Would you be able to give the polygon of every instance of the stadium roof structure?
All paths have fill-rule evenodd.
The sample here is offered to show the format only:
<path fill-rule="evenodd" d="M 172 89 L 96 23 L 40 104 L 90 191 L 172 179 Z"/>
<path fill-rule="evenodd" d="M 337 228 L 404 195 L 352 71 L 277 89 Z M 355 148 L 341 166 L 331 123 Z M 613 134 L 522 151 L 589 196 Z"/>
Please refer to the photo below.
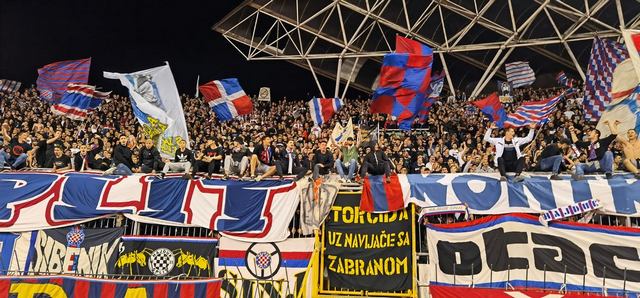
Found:
<path fill-rule="evenodd" d="M 621 39 L 621 28 L 638 28 L 640 24 L 640 0 L 533 0 L 529 1 L 503 0 L 246 0 L 212 27 L 221 34 L 248 60 L 284 60 L 310 70 L 322 96 L 327 97 L 317 77 L 324 76 L 336 80 L 334 96 L 344 97 L 349 86 L 368 93 L 375 89 L 383 55 L 395 49 L 395 35 L 410 37 L 434 48 L 434 71 L 446 71 L 449 90 L 462 89 L 472 90 L 471 97 L 479 94 L 492 79 L 507 79 L 503 66 L 505 62 L 528 60 L 541 81 L 541 74 L 554 74 L 562 70 L 577 77 L 584 77 L 594 36 L 616 39 Z"/>

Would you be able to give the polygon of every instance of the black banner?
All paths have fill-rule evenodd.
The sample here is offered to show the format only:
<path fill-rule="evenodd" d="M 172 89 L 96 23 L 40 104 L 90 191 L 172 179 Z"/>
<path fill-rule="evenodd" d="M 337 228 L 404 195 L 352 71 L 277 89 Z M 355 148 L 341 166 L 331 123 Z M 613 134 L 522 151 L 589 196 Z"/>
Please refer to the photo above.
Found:
<path fill-rule="evenodd" d="M 39 231 L 33 247 L 35 251 L 32 264 L 32 271 L 39 273 L 47 272 L 48 273 L 87 274 L 106 274 L 113 265 L 118 254 L 118 244 L 124 230 L 123 228 L 98 229 L 85 229 L 80 226 L 73 226 L 69 227 Z"/>
<path fill-rule="evenodd" d="M 204 238 L 170 237 L 122 236 L 122 242 L 117 260 L 112 268 L 115 274 L 136 275 L 198 277 L 214 277 L 214 256 L 218 241 L 214 239 Z"/>
<path fill-rule="evenodd" d="M 325 252 L 323 257 L 325 270 L 328 270 L 329 289 L 340 289 L 361 290 L 383 292 L 412 290 L 412 282 L 413 270 L 411 221 L 413 220 L 410 209 L 395 212 L 380 214 L 367 213 L 359 210 L 360 194 L 343 195 L 339 194 L 325 222 L 324 239 Z"/>

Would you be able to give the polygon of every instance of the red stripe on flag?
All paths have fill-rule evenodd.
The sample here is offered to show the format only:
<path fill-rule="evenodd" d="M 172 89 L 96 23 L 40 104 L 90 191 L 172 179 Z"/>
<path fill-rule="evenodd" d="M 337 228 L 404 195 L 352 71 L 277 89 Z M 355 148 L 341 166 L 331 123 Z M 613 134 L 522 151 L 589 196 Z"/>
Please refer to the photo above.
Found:
<path fill-rule="evenodd" d="M 218 254 L 219 258 L 244 258 L 246 254 L 246 251 L 236 250 L 219 250 Z"/>
<path fill-rule="evenodd" d="M 104 298 L 115 297 L 116 284 L 115 283 L 105 282 L 100 284 L 102 284 L 102 286 L 100 291 L 101 295 L 101 298 Z"/>
<path fill-rule="evenodd" d="M 180 285 L 180 298 L 191 298 L 195 297 L 195 288 L 194 284 L 186 283 Z"/>
<path fill-rule="evenodd" d="M 390 183 L 383 182 L 386 196 L 388 204 L 388 211 L 395 211 L 400 210 L 404 208 L 404 197 L 403 193 L 399 179 L 397 175 L 391 175 L 390 178 Z"/>
<path fill-rule="evenodd" d="M 9 295 L 10 286 L 11 282 L 10 279 L 3 279 L 1 280 L 0 281 L 0 296 L 4 297 L 8 297 Z"/>
<path fill-rule="evenodd" d="M 88 293 L 89 293 L 90 284 L 89 281 L 85 280 L 77 279 L 79 280 L 75 280 L 75 286 L 73 291 L 73 295 L 76 297 L 89 297 Z"/>
<path fill-rule="evenodd" d="M 362 190 L 360 205 L 360 210 L 369 212 L 373 212 L 374 210 L 373 197 L 371 190 L 371 186 L 370 181 L 368 176 L 364 180 Z"/>
<path fill-rule="evenodd" d="M 311 258 L 312 253 L 310 252 L 284 252 L 284 250 L 281 254 L 282 259 L 287 260 L 307 260 Z"/>
<path fill-rule="evenodd" d="M 155 298 L 159 298 L 168 297 L 168 284 L 166 283 L 158 283 L 154 286 L 153 297 Z"/>
<path fill-rule="evenodd" d="M 207 282 L 206 286 L 206 290 L 205 297 L 209 297 L 216 298 L 221 297 L 221 281 L 213 281 L 211 282 Z"/>

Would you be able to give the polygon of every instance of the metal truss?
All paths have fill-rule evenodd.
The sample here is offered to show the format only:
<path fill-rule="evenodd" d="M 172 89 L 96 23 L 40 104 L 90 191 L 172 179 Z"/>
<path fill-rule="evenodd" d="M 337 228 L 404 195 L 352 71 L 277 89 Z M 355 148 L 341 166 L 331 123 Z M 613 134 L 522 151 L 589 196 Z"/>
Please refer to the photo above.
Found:
<path fill-rule="evenodd" d="M 448 86 L 452 92 L 465 81 L 476 83 L 470 97 L 477 96 L 494 77 L 505 79 L 506 75 L 502 69 L 505 62 L 519 52 L 524 56 L 573 71 L 583 78 L 587 62 L 584 58 L 584 49 L 595 36 L 621 39 L 621 28 L 637 28 L 640 24 L 640 4 L 634 0 L 543 0 L 525 1 L 503 0 L 433 0 L 429 1 L 387 0 L 248 0 L 235 9 L 212 28 L 219 32 L 248 60 L 285 60 L 310 70 L 321 95 L 326 96 L 317 76 L 335 79 L 334 96 L 344 97 L 349 86 L 369 93 L 377 84 L 377 72 L 385 54 L 393 51 L 395 34 L 412 38 L 432 47 L 439 58 L 440 67 L 446 71 Z"/>

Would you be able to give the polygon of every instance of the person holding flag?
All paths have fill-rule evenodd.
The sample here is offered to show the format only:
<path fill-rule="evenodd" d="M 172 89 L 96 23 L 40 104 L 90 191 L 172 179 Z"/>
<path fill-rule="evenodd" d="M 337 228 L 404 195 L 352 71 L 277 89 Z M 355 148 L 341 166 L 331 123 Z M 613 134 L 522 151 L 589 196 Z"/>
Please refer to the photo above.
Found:
<path fill-rule="evenodd" d="M 515 137 L 515 129 L 512 127 L 507 128 L 504 133 L 504 137 L 494 138 L 491 137 L 493 129 L 497 128 L 496 124 L 492 123 L 490 128 L 485 133 L 483 140 L 495 146 L 495 163 L 499 170 L 501 176 L 500 181 L 507 181 L 506 172 L 515 172 L 514 182 L 520 182 L 525 179 L 520 175 L 525 166 L 525 159 L 524 155 L 521 151 L 521 146 L 522 146 L 532 141 L 534 136 L 536 124 L 532 122 L 529 126 L 529 133 L 525 138 Z"/>

